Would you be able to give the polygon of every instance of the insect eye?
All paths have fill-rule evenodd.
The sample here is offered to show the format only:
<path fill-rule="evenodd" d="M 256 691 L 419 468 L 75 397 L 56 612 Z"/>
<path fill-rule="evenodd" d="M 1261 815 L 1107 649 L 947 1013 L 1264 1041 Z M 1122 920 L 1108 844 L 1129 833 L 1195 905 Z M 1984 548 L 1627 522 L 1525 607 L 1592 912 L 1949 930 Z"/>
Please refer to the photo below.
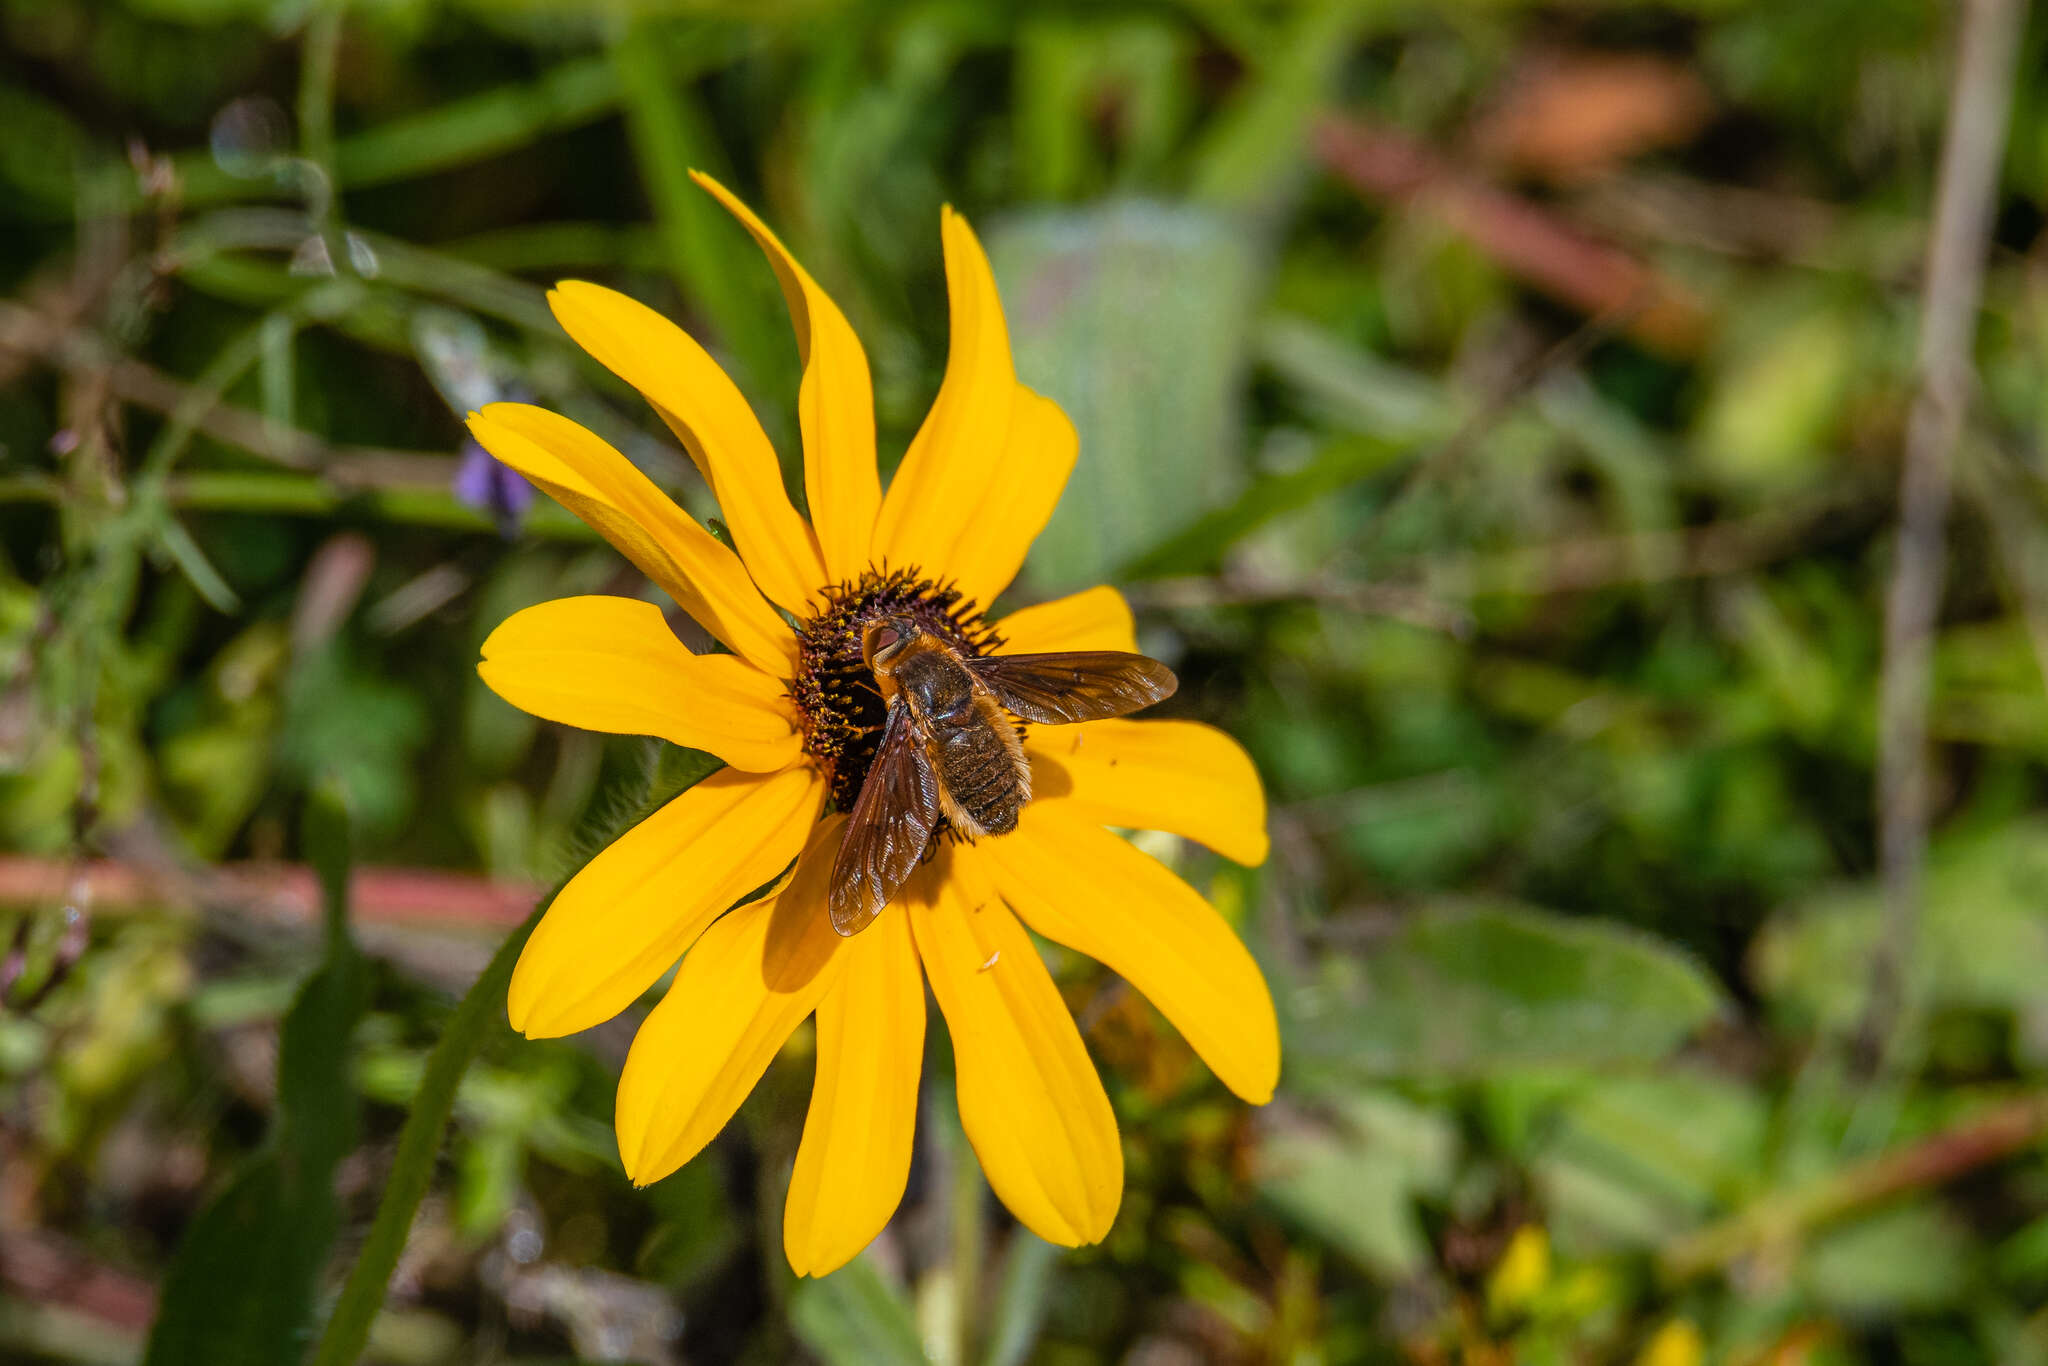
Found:
<path fill-rule="evenodd" d="M 897 644 L 901 639 L 901 633 L 892 627 L 885 626 L 876 630 L 873 636 L 871 648 L 875 651 L 879 652 Z"/>

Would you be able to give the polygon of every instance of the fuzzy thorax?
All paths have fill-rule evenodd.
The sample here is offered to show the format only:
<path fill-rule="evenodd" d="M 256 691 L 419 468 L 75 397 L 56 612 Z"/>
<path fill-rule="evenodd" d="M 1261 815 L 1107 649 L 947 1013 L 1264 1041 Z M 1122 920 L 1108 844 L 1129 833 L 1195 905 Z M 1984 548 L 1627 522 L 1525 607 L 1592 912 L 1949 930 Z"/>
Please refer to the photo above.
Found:
<path fill-rule="evenodd" d="M 865 572 L 857 582 L 842 583 L 825 590 L 825 606 L 798 627 L 800 665 L 790 693 L 803 716 L 806 750 L 827 774 L 833 808 L 850 811 L 867 777 L 885 717 L 885 703 L 862 653 L 866 627 L 885 617 L 906 617 L 956 650 L 971 657 L 991 653 L 1002 641 L 975 605 L 950 584 L 926 579 L 916 568 Z"/>

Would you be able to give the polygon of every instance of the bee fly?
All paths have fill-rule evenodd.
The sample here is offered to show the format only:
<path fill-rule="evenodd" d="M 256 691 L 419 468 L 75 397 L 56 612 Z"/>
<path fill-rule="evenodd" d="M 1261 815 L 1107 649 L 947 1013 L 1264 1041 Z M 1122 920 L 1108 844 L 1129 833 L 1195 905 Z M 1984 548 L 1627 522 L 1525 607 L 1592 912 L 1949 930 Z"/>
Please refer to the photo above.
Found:
<path fill-rule="evenodd" d="M 1172 695 L 1178 682 L 1166 666 L 1141 654 L 1107 651 L 985 656 L 967 656 L 906 617 L 891 616 L 868 624 L 863 635 L 863 655 L 886 705 L 886 716 L 871 767 L 852 809 L 830 882 L 829 909 L 833 926 L 842 936 L 856 934 L 879 914 L 922 858 L 941 816 L 968 837 L 1008 834 L 1031 796 L 1030 770 L 1011 716 L 1032 724 L 1058 725 L 1125 715 Z"/>

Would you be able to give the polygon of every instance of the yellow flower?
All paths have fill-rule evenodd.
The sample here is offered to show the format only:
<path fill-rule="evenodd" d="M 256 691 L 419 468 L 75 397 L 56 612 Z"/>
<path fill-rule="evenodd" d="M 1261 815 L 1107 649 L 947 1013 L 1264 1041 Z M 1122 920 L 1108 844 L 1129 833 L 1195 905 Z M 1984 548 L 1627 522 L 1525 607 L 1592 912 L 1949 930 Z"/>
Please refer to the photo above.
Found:
<path fill-rule="evenodd" d="M 1540 1224 L 1525 1224 L 1516 1230 L 1488 1281 L 1487 1294 L 1489 1308 L 1496 1315 L 1515 1313 L 1527 1308 L 1551 1281 L 1551 1253 L 1546 1231 Z"/>
<path fill-rule="evenodd" d="M 1025 1225 L 1052 1242 L 1074 1246 L 1103 1238 L 1121 1201 L 1122 1156 L 1114 1115 L 1081 1039 L 1025 927 L 1109 965 L 1152 1000 L 1233 1092 L 1256 1104 L 1271 1098 L 1280 1056 L 1273 1005 L 1257 966 L 1219 914 L 1175 874 L 1103 826 L 1173 831 L 1250 865 L 1267 855 L 1264 799 L 1249 757 L 1227 736 L 1198 722 L 1109 720 L 1027 733 L 1035 793 L 1014 834 L 973 843 L 945 839 L 868 929 L 843 939 L 829 926 L 825 898 L 840 831 L 872 755 L 880 705 L 859 685 L 861 624 L 886 612 L 907 613 L 967 651 L 1135 650 L 1131 612 L 1113 588 L 1101 587 L 985 621 L 1053 509 L 1076 456 L 1077 436 L 1059 407 L 1016 382 L 995 280 L 968 224 L 948 209 L 941 220 L 952 338 L 942 389 L 884 496 L 878 476 L 868 361 L 846 319 L 771 232 L 720 185 L 698 176 L 767 252 L 787 298 L 804 364 L 799 400 L 809 522 L 790 503 L 771 444 L 735 386 L 697 342 L 648 307 L 591 283 L 563 282 L 549 301 L 571 338 L 643 394 L 683 443 L 714 492 L 738 552 L 709 534 L 603 440 L 565 418 L 529 405 L 496 403 L 469 418 L 475 439 L 601 533 L 731 652 L 692 655 L 651 604 L 608 596 L 558 599 L 515 614 L 485 641 L 480 676 L 502 697 L 535 715 L 598 731 L 657 736 L 718 755 L 728 766 L 676 798 L 595 857 L 561 892 L 522 953 L 508 993 L 512 1024 L 535 1039 L 586 1030 L 626 1008 L 681 958 L 674 983 L 638 1032 L 620 1080 L 615 1122 L 626 1173 L 641 1185 L 677 1170 L 720 1131 L 797 1025 L 817 1014 L 816 1082 L 785 1208 L 785 1250 L 797 1273 L 820 1275 L 842 1266 L 877 1234 L 900 1202 L 910 1166 L 929 982 L 953 1038 L 961 1121 L 994 1190 Z M 733 903 L 795 862 L 779 893 L 729 911 Z"/>
<path fill-rule="evenodd" d="M 1664 1323 L 1644 1347 L 1636 1360 L 1636 1366 L 1699 1366 L 1705 1355 L 1705 1344 L 1699 1329 L 1688 1319 L 1679 1316 Z"/>

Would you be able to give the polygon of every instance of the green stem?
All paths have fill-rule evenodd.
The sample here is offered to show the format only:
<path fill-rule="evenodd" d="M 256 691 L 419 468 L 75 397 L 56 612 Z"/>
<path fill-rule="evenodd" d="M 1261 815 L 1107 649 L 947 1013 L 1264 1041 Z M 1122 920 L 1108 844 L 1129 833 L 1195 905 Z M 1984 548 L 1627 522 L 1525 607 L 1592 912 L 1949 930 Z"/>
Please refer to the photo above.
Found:
<path fill-rule="evenodd" d="M 497 524 L 486 514 L 461 503 L 442 489 L 403 487 L 376 489 L 343 488 L 311 474 L 222 471 L 175 476 L 166 485 L 166 502 L 184 510 L 279 515 L 326 516 L 345 508 L 373 520 L 471 532 L 494 532 Z M 560 509 L 544 503 L 536 506 L 523 524 L 525 533 L 551 540 L 596 543 L 596 533 Z M 61 503 L 66 496 L 63 487 L 41 476 L 0 477 L 0 504 L 34 502 Z"/>
<path fill-rule="evenodd" d="M 297 104 L 300 138 L 300 162 L 294 169 L 305 172 L 301 186 L 317 236 L 324 243 L 331 274 L 350 278 L 356 273 L 349 248 L 340 199 L 341 189 L 335 163 L 334 94 L 345 0 L 317 0 L 305 29 Z"/>
<path fill-rule="evenodd" d="M 238 260 L 231 254 L 243 251 L 293 251 L 318 225 L 300 210 L 245 207 L 214 211 L 175 234 L 168 252 L 184 279 L 240 302 L 255 302 L 282 296 L 300 286 L 284 265 Z M 560 336 L 541 289 L 486 267 L 364 229 L 356 229 L 353 236 L 378 261 L 378 284 L 447 300 L 551 338 Z"/>
<path fill-rule="evenodd" d="M 442 104 L 333 141 L 326 167 L 336 175 L 338 187 L 363 188 L 433 174 L 531 143 L 551 133 L 583 126 L 615 111 L 620 98 L 610 58 L 599 56 L 563 62 L 532 82 L 508 85 Z M 206 207 L 254 197 L 252 183 L 222 171 L 205 148 L 174 158 L 187 207 Z"/>
<path fill-rule="evenodd" d="M 64 500 L 65 490 L 58 481 L 40 474 L 0 477 L 0 504 L 23 502 L 44 502 L 57 503 Z"/>
<path fill-rule="evenodd" d="M 144 490 L 153 492 L 164 483 L 206 414 L 220 404 L 228 392 L 261 357 L 266 345 L 274 345 L 280 333 L 287 337 L 312 321 L 330 317 L 345 310 L 358 296 L 359 286 L 351 281 L 339 281 L 309 289 L 265 316 L 229 341 L 216 355 L 171 414 L 169 420 L 145 453 L 140 469 Z"/>
<path fill-rule="evenodd" d="M 655 230 L 641 225 L 615 225 L 598 222 L 554 222 L 507 227 L 440 244 L 440 252 L 476 266 L 503 272 L 534 272 L 546 270 L 627 268 L 651 272 L 667 268 L 666 248 Z"/>
<path fill-rule="evenodd" d="M 318 5 L 308 20 L 304 40 L 297 110 L 302 155 L 329 178 L 330 210 L 339 187 L 334 181 L 335 148 L 333 130 L 333 98 L 345 0 L 327 0 Z"/>
<path fill-rule="evenodd" d="M 504 86 L 451 102 L 359 132 L 335 145 L 335 167 L 340 183 L 353 187 L 379 185 L 466 165 L 487 156 L 527 145 L 550 133 L 581 126 L 614 111 L 620 96 L 610 59 L 599 55 L 558 64 L 531 83 Z"/>
<path fill-rule="evenodd" d="M 958 1339 L 955 1360 L 961 1366 L 974 1362 L 979 1318 L 980 1277 L 985 1241 L 985 1183 L 975 1154 L 955 1117 L 950 1125 L 953 1151 L 949 1199 L 951 1253 Z"/>
<path fill-rule="evenodd" d="M 505 996 L 514 965 L 531 932 L 553 898 L 552 892 L 523 924 L 508 937 L 459 1004 L 429 1058 L 398 1143 L 389 1181 L 369 1232 L 311 1360 L 312 1366 L 351 1366 L 362 1353 L 421 1200 L 429 1187 L 462 1076 L 491 1030 L 502 1022 Z"/>

